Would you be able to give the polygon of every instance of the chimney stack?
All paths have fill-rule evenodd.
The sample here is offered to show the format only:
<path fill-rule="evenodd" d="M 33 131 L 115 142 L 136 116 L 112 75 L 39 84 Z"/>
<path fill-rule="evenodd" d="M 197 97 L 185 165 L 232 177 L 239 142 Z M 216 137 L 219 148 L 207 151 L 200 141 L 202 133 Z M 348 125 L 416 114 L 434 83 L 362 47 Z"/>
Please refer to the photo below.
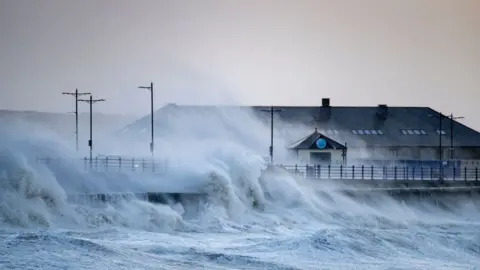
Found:
<path fill-rule="evenodd" d="M 328 98 L 322 98 L 322 107 L 330 107 L 330 99 Z"/>
<path fill-rule="evenodd" d="M 328 121 L 331 117 L 331 112 L 330 99 L 328 98 L 322 98 L 322 105 L 320 108 L 319 115 L 317 118 L 317 120 L 322 121 Z"/>
<path fill-rule="evenodd" d="M 386 104 L 379 104 L 377 108 L 377 112 L 376 113 L 378 118 L 382 120 L 386 120 L 387 119 L 389 114 L 388 107 Z"/>

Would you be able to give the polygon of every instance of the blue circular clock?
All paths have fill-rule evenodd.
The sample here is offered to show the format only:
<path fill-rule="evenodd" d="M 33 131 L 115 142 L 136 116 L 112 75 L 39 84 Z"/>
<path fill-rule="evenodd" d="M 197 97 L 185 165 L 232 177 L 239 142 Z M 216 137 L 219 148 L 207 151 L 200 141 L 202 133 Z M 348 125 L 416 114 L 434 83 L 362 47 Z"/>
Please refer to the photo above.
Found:
<path fill-rule="evenodd" d="M 322 149 L 324 149 L 326 147 L 326 143 L 325 139 L 321 138 L 317 140 L 316 143 L 317 148 Z"/>

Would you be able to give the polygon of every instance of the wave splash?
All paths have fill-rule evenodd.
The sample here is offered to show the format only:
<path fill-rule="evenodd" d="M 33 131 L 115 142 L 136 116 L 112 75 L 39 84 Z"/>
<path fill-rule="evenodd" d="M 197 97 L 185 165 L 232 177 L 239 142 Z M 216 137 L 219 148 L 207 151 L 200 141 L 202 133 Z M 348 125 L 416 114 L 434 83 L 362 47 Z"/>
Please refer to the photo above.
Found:
<path fill-rule="evenodd" d="M 265 172 L 266 165 L 260 156 L 250 155 L 237 155 L 227 158 L 208 160 L 202 169 L 182 175 L 192 181 L 203 183 L 200 190 L 208 195 L 195 200 L 164 204 L 153 204 L 135 196 L 113 196 L 105 202 L 78 203 L 69 199 L 68 179 L 57 180 L 55 174 L 46 167 L 37 165 L 27 158 L 16 153 L 5 151 L 0 160 L 0 222 L 3 226 L 24 227 L 73 227 L 119 226 L 152 231 L 165 230 L 202 230 L 242 228 L 262 227 L 272 229 L 271 225 L 284 226 L 335 226 L 351 225 L 360 226 L 385 226 L 404 227 L 410 224 L 478 221 L 478 206 L 475 201 L 464 198 L 446 198 L 417 202 L 401 202 L 385 196 L 377 195 L 360 199 L 347 196 L 333 190 L 326 192 L 327 186 L 295 177 L 280 170 Z M 70 171 L 75 172 L 78 168 L 71 167 Z M 135 176 L 141 181 L 142 174 Z M 101 192 L 109 193 L 109 189 Z"/>

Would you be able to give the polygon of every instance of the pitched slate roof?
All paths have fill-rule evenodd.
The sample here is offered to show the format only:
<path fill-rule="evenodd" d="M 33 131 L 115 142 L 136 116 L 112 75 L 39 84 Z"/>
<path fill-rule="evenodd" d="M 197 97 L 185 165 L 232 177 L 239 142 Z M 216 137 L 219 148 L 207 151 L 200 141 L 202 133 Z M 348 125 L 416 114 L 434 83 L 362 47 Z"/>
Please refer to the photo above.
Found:
<path fill-rule="evenodd" d="M 330 106 L 326 107 L 318 106 L 275 106 L 281 111 L 275 113 L 275 119 L 280 119 L 285 122 L 301 124 L 314 128 L 318 128 L 320 132 L 326 134 L 331 139 L 338 142 L 346 142 L 350 147 L 438 147 L 439 141 L 439 135 L 436 130 L 439 129 L 439 112 L 427 107 L 382 107 L 376 106 L 366 107 Z M 198 106 L 168 105 L 155 112 L 156 122 L 156 130 L 161 131 L 169 121 L 174 121 L 175 113 L 192 113 L 210 118 L 220 114 L 227 114 L 231 112 L 250 110 L 261 119 L 268 122 L 270 115 L 261 110 L 269 110 L 268 106 Z M 455 147 L 480 147 L 480 133 L 454 120 L 453 122 Z M 148 115 L 124 128 L 120 132 L 138 132 L 150 128 L 150 116 Z M 441 137 L 445 148 L 450 145 L 450 121 L 449 117 L 442 117 L 442 128 L 446 133 Z M 375 131 L 376 135 L 354 134 L 357 130 Z M 380 117 L 382 110 L 387 112 L 384 118 Z M 409 130 L 412 134 L 404 134 L 402 130 Z M 293 138 L 292 141 L 298 140 L 300 138 Z M 229 126 L 234 123 L 224 123 Z"/>
<path fill-rule="evenodd" d="M 318 149 L 317 145 L 316 147 L 316 142 L 320 139 L 324 139 L 326 142 L 326 147 L 323 149 L 346 149 L 345 145 L 343 145 L 335 141 L 328 137 L 323 134 L 319 133 L 317 129 L 315 129 L 315 131 L 307 136 L 290 145 L 288 148 L 299 150 L 302 149 Z"/>
<path fill-rule="evenodd" d="M 397 146 L 418 147 L 439 147 L 439 135 L 436 130 L 439 129 L 439 112 L 427 107 L 387 107 L 388 113 L 384 119 L 378 116 L 382 109 L 377 106 L 372 107 L 275 107 L 281 111 L 277 113 L 283 121 L 300 122 L 313 127 L 317 127 L 321 130 L 330 130 L 336 132 L 332 134 L 326 133 L 333 139 L 340 142 L 347 142 L 349 147 Z M 480 133 L 454 120 L 453 122 L 455 147 L 480 147 Z M 442 137 L 442 142 L 446 148 L 450 145 L 450 126 L 451 120 L 445 115 L 442 119 L 442 129 L 446 132 Z M 354 130 L 380 131 L 381 135 L 353 134 Z M 411 130 L 424 131 L 425 134 L 404 134 L 401 130 Z"/>

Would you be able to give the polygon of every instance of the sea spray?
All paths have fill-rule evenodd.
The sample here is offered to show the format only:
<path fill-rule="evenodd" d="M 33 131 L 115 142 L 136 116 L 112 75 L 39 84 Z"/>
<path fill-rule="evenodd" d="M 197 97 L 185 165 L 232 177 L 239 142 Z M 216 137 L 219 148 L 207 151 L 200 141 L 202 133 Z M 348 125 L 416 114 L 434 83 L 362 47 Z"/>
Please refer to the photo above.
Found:
<path fill-rule="evenodd" d="M 438 269 L 452 269 L 478 265 L 478 230 L 479 214 L 474 204 L 445 201 L 448 208 L 426 201 L 415 204 L 394 200 L 386 196 L 372 195 L 364 198 L 345 195 L 338 191 L 342 184 L 325 182 L 313 182 L 277 169 L 272 173 L 267 170 L 253 170 L 250 162 L 234 162 L 234 158 L 215 161 L 209 160 L 202 164 L 203 170 L 192 169 L 187 175 L 207 184 L 205 188 L 210 196 L 204 201 L 197 201 L 200 206 L 196 216 L 186 217 L 174 205 L 156 205 L 134 197 L 120 197 L 86 204 L 68 203 L 62 195 L 64 191 L 52 188 L 50 197 L 59 198 L 54 204 L 40 201 L 44 197 L 37 187 L 49 186 L 57 180 L 50 174 L 37 173 L 44 170 L 33 166 L 29 169 L 31 173 L 9 173 L 21 180 L 16 184 L 1 180 L 11 186 L 9 192 L 21 198 L 16 201 L 6 195 L 5 190 L 0 191 L 2 198 L 10 200 L 8 210 L 14 209 L 20 213 L 32 213 L 14 221 L 3 219 L 2 229 L 16 227 L 47 228 L 46 232 L 35 233 L 29 238 L 15 237 L 8 241 L 10 254 L 20 255 L 19 248 L 33 250 L 32 255 L 46 249 L 70 259 L 70 265 L 77 260 L 85 261 L 85 254 L 63 254 L 62 249 L 71 252 L 77 250 L 95 256 L 95 260 L 111 265 L 113 261 L 131 258 L 143 258 L 133 261 L 129 267 L 155 268 L 155 265 L 186 266 L 198 261 L 216 267 L 232 268 L 255 264 L 257 269 L 296 269 L 287 265 L 302 265 L 301 269 L 316 269 L 320 266 L 361 269 L 364 265 L 396 265 L 407 270 L 413 264 Z M 264 209 L 257 209 L 252 203 L 254 197 L 263 200 Z M 76 233 L 71 235 L 58 232 L 58 228 L 68 228 Z M 95 246 L 97 250 L 107 250 L 99 256 L 91 251 Z M 30 168 L 24 163 L 17 163 L 16 167 Z M 29 257 L 38 264 L 41 258 Z M 253 196 L 252 189 L 258 194 Z"/>

